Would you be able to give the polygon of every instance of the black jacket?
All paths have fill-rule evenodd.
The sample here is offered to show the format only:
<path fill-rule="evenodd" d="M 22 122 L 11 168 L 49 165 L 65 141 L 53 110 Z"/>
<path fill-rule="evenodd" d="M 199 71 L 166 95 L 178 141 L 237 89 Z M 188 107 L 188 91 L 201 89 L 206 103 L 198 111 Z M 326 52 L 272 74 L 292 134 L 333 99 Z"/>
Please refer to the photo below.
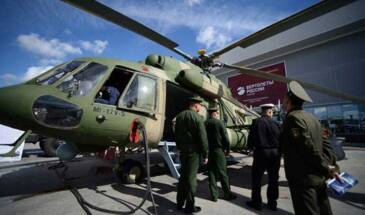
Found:
<path fill-rule="evenodd" d="M 273 148 L 277 148 L 279 147 L 279 143 L 280 129 L 279 124 L 267 116 L 263 116 L 254 120 L 253 120 L 252 124 L 250 128 L 250 132 L 248 138 L 248 146 L 247 144 L 248 149 L 252 149 Z"/>

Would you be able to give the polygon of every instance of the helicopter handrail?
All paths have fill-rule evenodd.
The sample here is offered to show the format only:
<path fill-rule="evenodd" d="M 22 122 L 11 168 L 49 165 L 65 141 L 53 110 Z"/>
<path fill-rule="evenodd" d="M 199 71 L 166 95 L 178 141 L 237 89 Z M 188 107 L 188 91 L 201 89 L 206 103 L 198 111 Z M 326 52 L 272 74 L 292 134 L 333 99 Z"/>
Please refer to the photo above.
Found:
<path fill-rule="evenodd" d="M 234 126 L 238 127 L 238 125 L 236 121 L 236 116 L 235 118 L 233 114 L 229 109 L 224 103 L 222 100 L 223 99 L 219 99 L 220 102 L 223 108 L 223 110 L 226 110 L 227 112 L 234 124 Z"/>
<path fill-rule="evenodd" d="M 141 108 L 135 107 L 132 109 L 125 107 L 117 107 L 117 109 L 122 110 L 133 113 L 138 113 L 148 117 L 152 119 L 157 120 L 156 114 L 155 111 L 151 112 L 150 112 L 146 110 Z"/>

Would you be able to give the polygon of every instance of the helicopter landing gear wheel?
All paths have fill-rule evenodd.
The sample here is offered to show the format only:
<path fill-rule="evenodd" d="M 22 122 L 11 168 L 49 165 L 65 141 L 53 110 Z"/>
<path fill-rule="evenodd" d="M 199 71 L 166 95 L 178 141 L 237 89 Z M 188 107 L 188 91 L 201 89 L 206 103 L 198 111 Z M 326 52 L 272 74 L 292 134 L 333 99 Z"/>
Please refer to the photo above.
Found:
<path fill-rule="evenodd" d="M 138 183 L 142 181 L 145 175 L 145 171 L 141 163 L 135 160 L 130 159 L 126 159 L 121 165 L 120 167 L 115 169 L 115 174 L 118 180 L 125 184 L 129 184 Z"/>
<path fill-rule="evenodd" d="M 65 143 L 64 141 L 55 138 L 47 137 L 45 138 L 44 138 L 39 141 L 40 143 L 40 147 L 44 152 L 44 154 L 48 157 L 55 157 L 56 155 L 57 148 L 61 145 Z"/>

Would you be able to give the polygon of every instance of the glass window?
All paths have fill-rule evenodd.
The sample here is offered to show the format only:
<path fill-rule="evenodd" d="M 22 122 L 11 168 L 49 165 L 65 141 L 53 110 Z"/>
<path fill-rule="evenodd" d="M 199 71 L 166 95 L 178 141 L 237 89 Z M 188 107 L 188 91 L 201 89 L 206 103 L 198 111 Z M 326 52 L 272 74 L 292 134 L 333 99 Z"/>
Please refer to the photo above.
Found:
<path fill-rule="evenodd" d="M 135 77 L 121 102 L 120 106 L 125 106 L 129 108 L 131 108 L 135 107 L 144 109 L 149 110 L 155 110 L 156 106 L 156 80 L 152 78 L 140 75 L 139 75 Z"/>
<path fill-rule="evenodd" d="M 61 91 L 70 93 L 70 95 L 80 96 L 84 96 L 89 94 L 106 72 L 108 68 L 107 66 L 101 64 L 95 63 L 91 63 L 88 65 L 80 71 L 75 74 L 71 75 L 64 80 L 58 87 Z"/>
<path fill-rule="evenodd" d="M 347 105 L 342 105 L 344 121 L 345 121 L 345 132 L 348 133 L 356 133 L 360 132 L 361 128 L 359 120 L 359 113 L 358 106 L 353 104 L 345 104 Z"/>
<path fill-rule="evenodd" d="M 359 113 L 360 123 L 361 129 L 361 133 L 365 134 L 365 105 L 359 105 Z"/>
<path fill-rule="evenodd" d="M 97 94 L 95 98 L 95 102 L 97 103 L 113 105 L 117 105 L 118 99 L 119 101 L 119 96 L 123 93 L 133 76 L 133 72 L 127 71 L 123 69 L 116 67 L 112 72 L 110 76 L 106 82 L 103 85 Z"/>
<path fill-rule="evenodd" d="M 347 120 L 359 119 L 359 113 L 357 105 L 351 104 L 345 104 L 347 105 L 342 105 L 343 113 L 343 117 L 346 121 Z"/>
<path fill-rule="evenodd" d="M 42 96 L 37 99 L 34 103 L 32 108 L 34 117 L 40 122 L 52 127 L 64 127 L 64 128 L 77 126 L 80 122 L 83 112 L 81 108 L 76 105 L 55 97 L 46 95 L 48 96 Z"/>
<path fill-rule="evenodd" d="M 44 85 L 50 85 L 54 83 L 58 80 L 64 76 L 68 73 L 73 71 L 76 69 L 85 62 L 83 61 L 73 61 L 60 68 L 56 69 L 52 72 L 46 76 L 41 78 L 42 79 L 37 80 L 37 83 Z"/>
<path fill-rule="evenodd" d="M 327 119 L 327 112 L 326 107 L 315 107 L 314 109 L 314 113 L 318 118 L 319 120 L 323 120 Z"/>
<path fill-rule="evenodd" d="M 342 109 L 340 105 L 335 105 L 333 106 L 329 106 L 327 107 L 328 117 L 329 120 L 335 120 L 342 119 Z"/>
<path fill-rule="evenodd" d="M 314 112 L 314 108 L 304 108 L 304 110 L 310 113 L 315 114 Z"/>

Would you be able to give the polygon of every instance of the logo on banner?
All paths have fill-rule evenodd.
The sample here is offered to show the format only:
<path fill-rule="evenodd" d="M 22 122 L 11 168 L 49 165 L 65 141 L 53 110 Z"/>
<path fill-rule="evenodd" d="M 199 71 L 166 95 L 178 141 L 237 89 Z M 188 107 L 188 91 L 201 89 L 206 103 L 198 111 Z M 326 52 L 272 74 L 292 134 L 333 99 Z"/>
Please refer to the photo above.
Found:
<path fill-rule="evenodd" d="M 245 94 L 246 90 L 245 92 L 245 87 L 243 86 L 241 86 L 237 88 L 237 94 L 241 96 Z"/>

